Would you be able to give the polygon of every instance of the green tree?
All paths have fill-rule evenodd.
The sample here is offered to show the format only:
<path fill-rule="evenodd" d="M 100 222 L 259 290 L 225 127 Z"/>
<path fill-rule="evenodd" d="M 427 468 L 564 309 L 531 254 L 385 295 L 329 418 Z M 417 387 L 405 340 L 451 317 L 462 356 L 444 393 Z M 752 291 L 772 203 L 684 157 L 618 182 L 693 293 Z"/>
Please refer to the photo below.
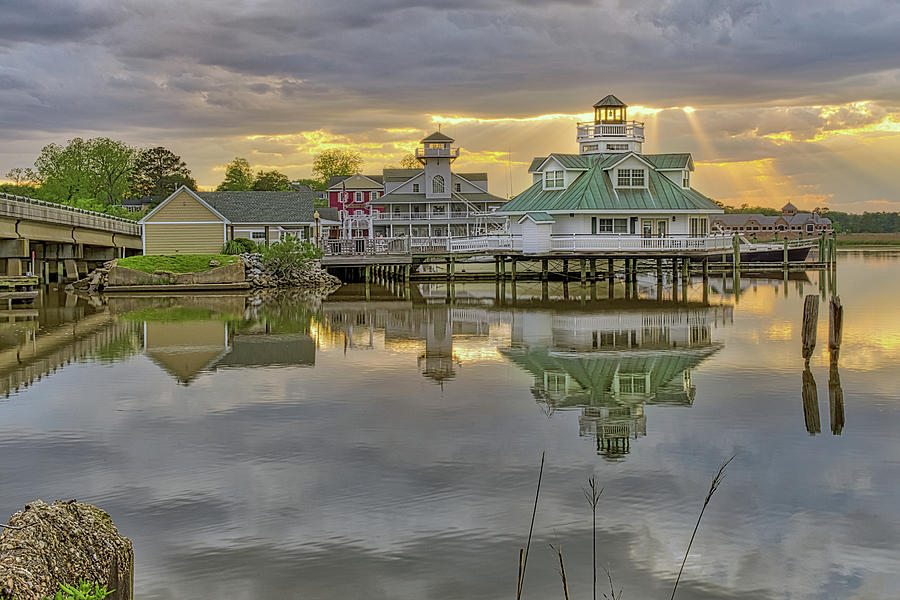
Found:
<path fill-rule="evenodd" d="M 55 144 L 46 144 L 35 162 L 35 166 L 45 194 L 55 201 L 68 203 L 75 199 L 94 198 L 105 204 L 118 204 L 126 193 L 134 163 L 135 150 L 122 142 L 106 138 L 83 139 L 75 138 L 68 141 L 65 147 Z"/>
<path fill-rule="evenodd" d="M 248 191 L 252 189 L 254 181 L 254 176 L 252 170 L 248 161 L 244 158 L 236 157 L 233 161 L 226 166 L 225 174 L 225 178 L 221 184 L 217 187 L 217 191 Z"/>
<path fill-rule="evenodd" d="M 265 171 L 260 170 L 257 174 L 253 183 L 252 189 L 256 191 L 291 191 L 290 179 L 285 175 L 277 170 Z"/>
<path fill-rule="evenodd" d="M 295 183 L 305 185 L 312 190 L 317 191 L 324 191 L 326 188 L 326 183 L 323 182 L 317 179 L 309 178 L 302 178 L 295 180 Z"/>
<path fill-rule="evenodd" d="M 343 149 L 330 149 L 317 154 L 314 158 L 312 170 L 322 183 L 326 184 L 332 176 L 341 175 L 352 175 L 361 171 L 363 165 L 363 161 L 360 153 L 355 151 Z"/>
<path fill-rule="evenodd" d="M 196 182 L 192 177 L 190 171 L 180 157 L 164 147 L 159 146 L 140 150 L 135 160 L 135 166 L 131 181 L 131 193 L 136 196 L 149 196 L 157 200 L 163 199 L 183 184 L 191 189 L 196 189 Z"/>
<path fill-rule="evenodd" d="M 40 183 L 39 177 L 35 171 L 31 168 L 14 168 L 6 173 L 5 177 L 16 186 L 34 186 Z"/>

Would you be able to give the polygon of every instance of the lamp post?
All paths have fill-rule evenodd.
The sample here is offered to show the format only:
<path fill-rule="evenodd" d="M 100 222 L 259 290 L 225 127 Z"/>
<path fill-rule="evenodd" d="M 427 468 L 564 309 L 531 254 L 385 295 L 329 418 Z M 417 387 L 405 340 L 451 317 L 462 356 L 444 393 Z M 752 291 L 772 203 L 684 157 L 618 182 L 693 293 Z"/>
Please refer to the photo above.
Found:
<path fill-rule="evenodd" d="M 317 247 L 321 246 L 320 245 L 320 214 L 316 209 L 313 216 L 314 218 L 314 242 Z"/>

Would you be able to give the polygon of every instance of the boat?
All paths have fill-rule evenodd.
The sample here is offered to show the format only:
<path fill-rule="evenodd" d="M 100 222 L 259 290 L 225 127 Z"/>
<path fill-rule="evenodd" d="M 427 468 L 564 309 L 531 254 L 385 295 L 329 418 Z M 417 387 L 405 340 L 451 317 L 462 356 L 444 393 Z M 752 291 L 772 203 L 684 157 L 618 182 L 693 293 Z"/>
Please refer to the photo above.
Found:
<path fill-rule="evenodd" d="M 742 263 L 777 263 L 784 262 L 784 242 L 751 242 L 743 236 L 739 236 L 740 244 L 740 259 Z M 789 240 L 788 247 L 788 262 L 805 262 L 811 249 L 817 245 L 817 239 Z M 710 258 L 710 262 L 733 262 L 733 253 L 714 255 Z"/>

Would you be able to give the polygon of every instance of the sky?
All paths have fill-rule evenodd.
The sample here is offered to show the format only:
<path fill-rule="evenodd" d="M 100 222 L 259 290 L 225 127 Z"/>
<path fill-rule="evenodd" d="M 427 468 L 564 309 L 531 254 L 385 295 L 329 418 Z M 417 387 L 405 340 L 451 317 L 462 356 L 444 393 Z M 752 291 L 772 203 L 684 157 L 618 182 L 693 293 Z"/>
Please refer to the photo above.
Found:
<path fill-rule="evenodd" d="M 377 173 L 415 148 L 418 140 L 439 127 L 462 147 L 456 170 L 489 172 L 491 192 L 504 197 L 522 191 L 531 181 L 526 169 L 532 157 L 554 152 L 577 152 L 574 123 L 587 118 L 594 102 L 611 92 L 630 105 L 629 118 L 647 122 L 645 152 L 692 152 L 696 166 L 691 185 L 711 197 L 734 206 L 745 204 L 779 207 L 789 200 L 804 210 L 820 206 L 855 212 L 900 209 L 900 195 L 894 176 L 900 157 L 900 8 L 898 0 L 821 1 L 767 0 L 473 0 L 267 1 L 0 0 L 0 177 L 11 168 L 31 166 L 43 145 L 79 137 L 110 136 L 135 146 L 163 145 L 182 156 L 203 188 L 217 185 L 231 159 L 245 156 L 256 169 L 279 169 L 293 178 L 309 177 L 314 154 L 328 148 L 352 148 L 362 153 L 366 172 Z"/>

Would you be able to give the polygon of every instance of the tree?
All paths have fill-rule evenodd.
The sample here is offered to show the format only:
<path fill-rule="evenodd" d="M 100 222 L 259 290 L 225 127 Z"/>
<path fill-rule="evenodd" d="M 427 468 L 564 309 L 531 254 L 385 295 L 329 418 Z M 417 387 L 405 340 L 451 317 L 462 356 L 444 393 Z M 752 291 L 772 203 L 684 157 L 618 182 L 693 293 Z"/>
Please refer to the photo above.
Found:
<path fill-rule="evenodd" d="M 135 160 L 135 166 L 131 181 L 131 193 L 136 196 L 149 196 L 157 200 L 163 199 L 180 186 L 184 185 L 191 189 L 196 189 L 196 181 L 191 177 L 191 172 L 181 158 L 166 148 L 160 146 L 140 150 Z"/>
<path fill-rule="evenodd" d="M 233 161 L 226 166 L 225 174 L 225 178 L 221 184 L 217 187 L 217 191 L 248 191 L 252 189 L 254 181 L 253 173 L 248 161 L 244 158 L 236 157 Z"/>
<path fill-rule="evenodd" d="M 94 198 L 104 204 L 118 204 L 127 191 L 134 162 L 135 150 L 122 142 L 105 138 L 84 139 L 75 138 L 68 141 L 65 147 L 54 144 L 45 145 L 34 164 L 44 192 L 55 201 L 69 203 L 77 199 Z"/>
<path fill-rule="evenodd" d="M 360 153 L 355 151 L 342 149 L 330 149 L 317 154 L 314 158 L 312 170 L 318 177 L 323 184 L 326 184 L 332 176 L 343 175 L 352 175 L 361 171 L 363 165 L 363 161 Z"/>
<path fill-rule="evenodd" d="M 6 173 L 5 177 L 9 180 L 16 186 L 33 186 L 40 183 L 37 173 L 31 168 L 14 168 Z"/>
<path fill-rule="evenodd" d="M 402 157 L 400 163 L 400 168 L 405 169 L 422 169 L 422 164 L 418 160 L 413 153 L 408 153 Z"/>
<path fill-rule="evenodd" d="M 295 180 L 295 183 L 308 186 L 311 190 L 320 191 L 324 191 L 327 184 L 317 179 L 309 178 L 302 178 Z"/>
<path fill-rule="evenodd" d="M 257 174 L 252 186 L 252 189 L 256 191 L 291 191 L 290 179 L 285 175 L 277 170 L 265 171 L 260 170 Z"/>
<path fill-rule="evenodd" d="M 122 142 L 106 138 L 95 138 L 88 141 L 89 157 L 92 170 L 97 178 L 96 197 L 107 204 L 120 204 L 128 190 L 133 169 L 136 150 L 126 145 Z"/>

